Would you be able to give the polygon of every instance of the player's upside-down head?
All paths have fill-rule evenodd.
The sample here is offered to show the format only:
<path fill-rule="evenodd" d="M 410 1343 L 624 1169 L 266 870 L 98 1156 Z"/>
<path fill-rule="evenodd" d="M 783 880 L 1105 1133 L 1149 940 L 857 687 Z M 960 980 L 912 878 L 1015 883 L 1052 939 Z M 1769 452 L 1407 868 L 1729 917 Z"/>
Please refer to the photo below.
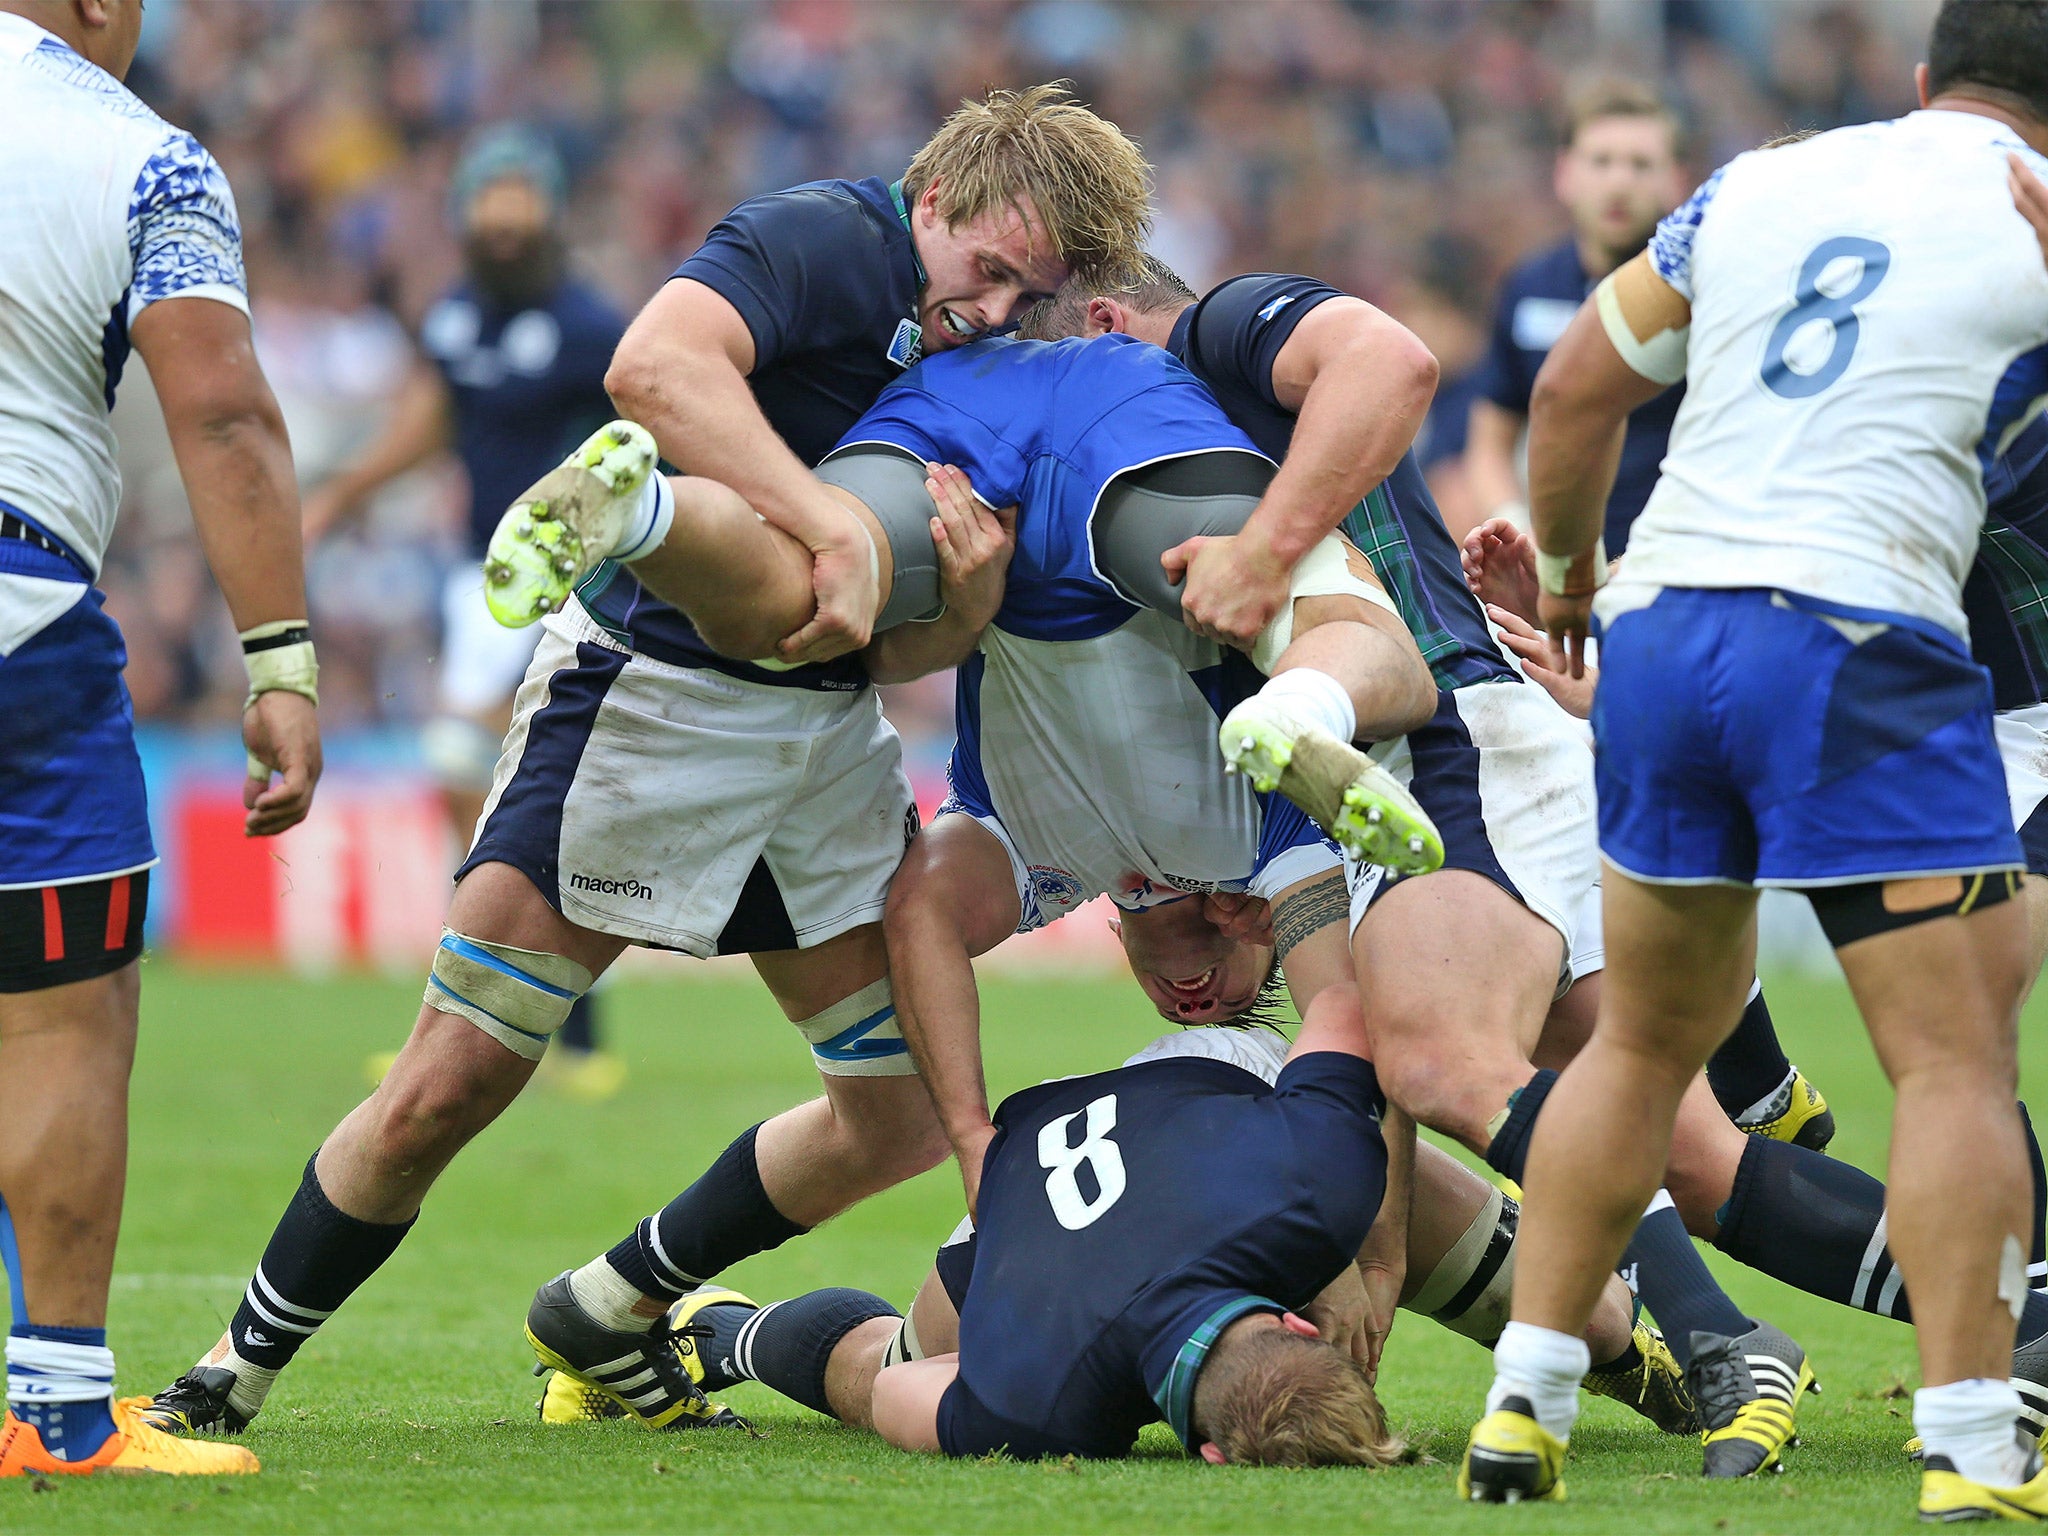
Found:
<path fill-rule="evenodd" d="M 1208 1462 L 1289 1467 L 1330 1465 L 1383 1466 L 1397 1461 L 1405 1451 L 1404 1441 L 1388 1431 L 1384 1410 L 1363 1368 L 1352 1357 L 1313 1335 L 1295 1330 L 1299 1320 L 1262 1313 L 1242 1318 L 1220 1334 L 1195 1382 L 1191 1426 Z"/>
<path fill-rule="evenodd" d="M 1225 929 L 1232 915 L 1218 906 L 1218 898 L 1195 895 L 1122 915 L 1111 924 L 1136 980 L 1163 1018 L 1180 1026 L 1262 1021 L 1261 1015 L 1279 999 L 1279 977 L 1273 944 L 1234 937 Z"/>

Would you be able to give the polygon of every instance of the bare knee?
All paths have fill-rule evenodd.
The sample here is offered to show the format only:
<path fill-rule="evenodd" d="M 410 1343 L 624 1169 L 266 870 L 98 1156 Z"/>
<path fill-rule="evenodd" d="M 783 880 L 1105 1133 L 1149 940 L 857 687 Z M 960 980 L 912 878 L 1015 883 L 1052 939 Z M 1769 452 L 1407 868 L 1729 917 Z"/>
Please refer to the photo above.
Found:
<path fill-rule="evenodd" d="M 1526 1063 L 1503 1060 L 1492 1070 L 1475 1071 L 1474 1053 L 1466 1043 L 1461 1047 L 1421 1034 L 1382 1039 L 1377 1071 L 1388 1097 L 1421 1124 L 1456 1139 L 1476 1151 L 1483 1151 L 1490 1139 L 1489 1123 L 1505 1105 L 1510 1092 L 1531 1074 Z"/>

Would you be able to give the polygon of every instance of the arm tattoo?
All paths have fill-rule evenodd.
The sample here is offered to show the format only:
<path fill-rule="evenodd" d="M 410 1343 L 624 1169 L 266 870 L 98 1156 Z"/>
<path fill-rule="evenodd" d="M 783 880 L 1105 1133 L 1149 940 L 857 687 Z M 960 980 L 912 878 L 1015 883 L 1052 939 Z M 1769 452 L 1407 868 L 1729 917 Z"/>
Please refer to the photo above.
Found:
<path fill-rule="evenodd" d="M 1349 894 L 1342 871 L 1335 871 L 1282 901 L 1274 910 L 1275 964 L 1282 963 L 1289 952 L 1306 938 L 1328 926 L 1345 920 L 1349 914 Z"/>

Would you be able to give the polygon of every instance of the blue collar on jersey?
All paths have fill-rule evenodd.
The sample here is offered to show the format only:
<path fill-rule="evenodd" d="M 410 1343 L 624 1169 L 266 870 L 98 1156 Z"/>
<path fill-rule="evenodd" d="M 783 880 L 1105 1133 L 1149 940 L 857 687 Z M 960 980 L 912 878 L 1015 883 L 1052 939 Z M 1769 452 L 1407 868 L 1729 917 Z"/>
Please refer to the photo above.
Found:
<path fill-rule="evenodd" d="M 1283 1314 L 1289 1310 L 1269 1298 L 1247 1294 L 1222 1305 L 1203 1322 L 1182 1347 L 1154 1395 L 1156 1405 L 1186 1449 L 1192 1453 L 1200 1449 L 1193 1438 L 1192 1400 L 1198 1375 L 1213 1344 L 1227 1326 L 1249 1313 L 1261 1311 Z"/>

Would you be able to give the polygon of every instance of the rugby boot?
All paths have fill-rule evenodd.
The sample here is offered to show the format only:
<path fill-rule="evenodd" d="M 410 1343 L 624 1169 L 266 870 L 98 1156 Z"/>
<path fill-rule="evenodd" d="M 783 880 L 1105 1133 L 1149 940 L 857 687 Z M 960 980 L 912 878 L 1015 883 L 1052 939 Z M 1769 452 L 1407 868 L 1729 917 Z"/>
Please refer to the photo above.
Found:
<path fill-rule="evenodd" d="M 1766 1137 L 1820 1152 L 1825 1150 L 1835 1134 L 1836 1123 L 1824 1097 L 1795 1066 L 1786 1081 L 1763 1107 L 1735 1120 L 1736 1125 L 1747 1134 Z"/>
<path fill-rule="evenodd" d="M 1781 1330 L 1762 1322 L 1737 1338 L 1697 1331 L 1692 1336 L 1693 1354 L 1685 1376 L 1700 1418 L 1703 1443 L 1703 1475 L 1709 1478 L 1734 1478 L 1781 1470 L 1780 1452 L 1797 1443 L 1795 1416 L 1798 1399 L 1807 1389 L 1819 1390 L 1801 1347 Z"/>
<path fill-rule="evenodd" d="M 686 1321 L 679 1329 L 667 1315 L 645 1332 L 619 1332 L 605 1327 L 587 1314 L 573 1295 L 567 1270 L 537 1291 L 526 1322 L 526 1336 L 537 1357 L 536 1376 L 552 1370 L 603 1396 L 628 1415 L 655 1430 L 744 1426 L 738 1415 L 708 1399 L 700 1385 L 701 1363 L 694 1374 L 680 1346 L 694 1340 L 709 1331 L 703 1325 Z M 541 1403 L 543 1419 L 552 1423 L 581 1421 L 548 1417 L 547 1401 L 558 1389 L 551 1381 Z"/>
<path fill-rule="evenodd" d="M 1441 837 L 1432 820 L 1405 787 L 1363 752 L 1299 718 L 1281 702 L 1257 694 L 1236 706 L 1219 727 L 1219 744 L 1228 772 L 1243 772 L 1261 794 L 1277 790 L 1305 812 L 1354 859 L 1404 875 L 1426 874 L 1440 868 L 1445 857 Z"/>
<path fill-rule="evenodd" d="M 536 1407 L 542 1423 L 553 1425 L 598 1422 L 626 1417 L 626 1410 L 604 1391 L 562 1371 L 549 1370 L 546 1374 L 541 1397 Z"/>
<path fill-rule="evenodd" d="M 1535 1418 L 1526 1398 L 1508 1397 L 1475 1426 L 1457 1477 L 1458 1497 L 1471 1502 L 1516 1503 L 1528 1500 L 1563 1500 L 1566 1495 L 1561 1472 L 1567 1444 L 1548 1432 Z"/>
<path fill-rule="evenodd" d="M 494 618 L 505 627 L 520 628 L 562 608 L 577 583 L 632 535 L 645 536 L 649 530 L 635 527 L 643 490 L 659 459 L 652 436 L 634 422 L 619 420 L 606 425 L 583 442 L 563 463 L 536 482 L 504 513 L 488 544 L 484 568 L 486 604 Z"/>
<path fill-rule="evenodd" d="M 1588 1392 L 1625 1404 L 1668 1434 L 1694 1434 L 1700 1431 L 1700 1421 L 1683 1373 L 1659 1331 L 1638 1317 L 1632 1338 L 1641 1363 L 1624 1370 L 1595 1366 L 1582 1381 Z"/>
<path fill-rule="evenodd" d="M 101 1473 L 151 1473 L 205 1476 L 254 1474 L 261 1469 L 257 1458 L 245 1447 L 215 1442 L 182 1440 L 158 1430 L 142 1418 L 139 1411 L 151 1402 L 147 1397 L 116 1399 L 112 1409 L 115 1431 L 90 1458 L 69 1462 L 50 1455 L 35 1428 L 9 1411 L 0 1425 L 0 1478 L 28 1475 L 85 1475 Z"/>
<path fill-rule="evenodd" d="M 2028 1450 L 2026 1479 L 2016 1487 L 1995 1487 L 1963 1477 L 1945 1455 L 1928 1456 L 1923 1462 L 1918 1514 L 1921 1521 L 1945 1523 L 1990 1520 L 2037 1522 L 2048 1520 L 2048 1473 L 2023 1422 L 2017 1434 Z"/>
<path fill-rule="evenodd" d="M 678 1336 L 677 1349 L 692 1377 L 705 1392 L 723 1390 L 744 1379 L 732 1370 L 729 1361 L 714 1360 L 699 1348 L 699 1342 L 711 1338 L 710 1330 L 703 1324 L 691 1328 L 698 1314 L 710 1305 L 735 1305 L 758 1311 L 758 1305 L 738 1291 L 707 1283 L 681 1298 L 669 1310 L 668 1323 Z"/>
<path fill-rule="evenodd" d="M 187 1371 L 151 1399 L 138 1399 L 140 1419 L 158 1431 L 179 1436 L 198 1434 L 240 1434 L 253 1417 L 240 1411 L 229 1400 L 237 1378 L 231 1369 L 200 1364 Z"/>

